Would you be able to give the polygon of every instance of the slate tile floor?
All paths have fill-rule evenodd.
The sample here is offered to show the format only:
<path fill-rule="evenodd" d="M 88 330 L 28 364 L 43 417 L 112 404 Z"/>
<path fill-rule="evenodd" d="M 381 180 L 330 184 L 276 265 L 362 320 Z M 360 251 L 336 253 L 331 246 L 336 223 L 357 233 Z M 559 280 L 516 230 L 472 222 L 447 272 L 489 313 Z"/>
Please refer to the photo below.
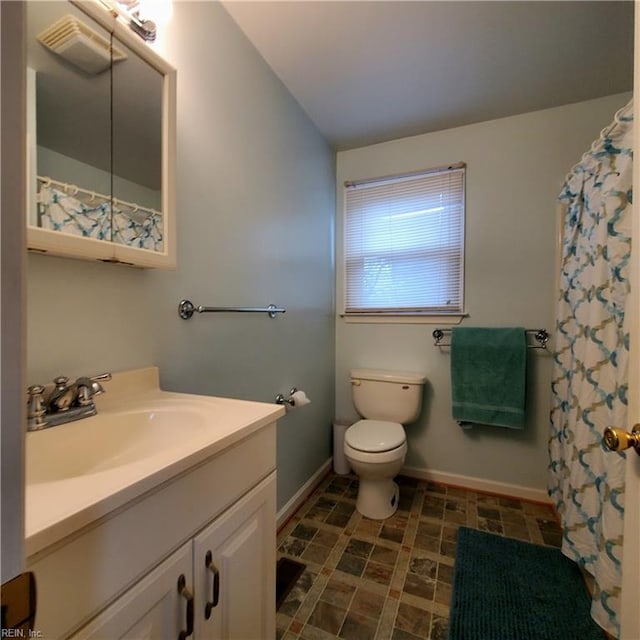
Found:
<path fill-rule="evenodd" d="M 462 525 L 544 545 L 561 546 L 561 531 L 551 507 L 403 477 L 397 478 L 400 488 L 400 501 L 397 513 L 383 522 L 366 519 L 355 510 L 357 477 L 329 474 L 278 535 L 278 557 L 285 556 L 304 562 L 307 567 L 277 612 L 277 640 L 391 640 L 446 640 L 457 528 Z"/>

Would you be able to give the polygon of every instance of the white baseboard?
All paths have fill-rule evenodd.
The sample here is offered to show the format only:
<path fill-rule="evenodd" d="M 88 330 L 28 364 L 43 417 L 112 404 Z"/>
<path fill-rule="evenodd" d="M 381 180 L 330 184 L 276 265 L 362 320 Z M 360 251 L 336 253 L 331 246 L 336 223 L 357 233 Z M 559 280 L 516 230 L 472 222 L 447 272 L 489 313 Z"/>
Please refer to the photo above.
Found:
<path fill-rule="evenodd" d="M 508 497 L 513 497 L 548 504 L 552 504 L 546 490 L 532 488 L 514 484 L 505 483 L 451 473 L 405 466 L 400 473 L 421 480 L 430 481 Z"/>
<path fill-rule="evenodd" d="M 329 471 L 331 469 L 333 458 L 329 457 L 309 479 L 276 514 L 276 526 L 278 530 L 282 527 L 315 489 Z"/>

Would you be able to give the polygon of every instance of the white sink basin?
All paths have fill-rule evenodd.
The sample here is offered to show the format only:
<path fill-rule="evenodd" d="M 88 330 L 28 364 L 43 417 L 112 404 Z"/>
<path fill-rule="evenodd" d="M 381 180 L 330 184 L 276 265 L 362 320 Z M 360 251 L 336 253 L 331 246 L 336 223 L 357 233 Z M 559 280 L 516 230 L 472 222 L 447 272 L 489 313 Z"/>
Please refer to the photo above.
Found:
<path fill-rule="evenodd" d="M 51 428 L 31 435 L 27 451 L 26 478 L 27 484 L 56 481 L 101 472 L 137 462 L 158 454 L 173 446 L 203 434 L 207 426 L 207 414 L 184 403 L 168 403 L 166 407 L 159 403 L 159 407 L 107 413 Z"/>

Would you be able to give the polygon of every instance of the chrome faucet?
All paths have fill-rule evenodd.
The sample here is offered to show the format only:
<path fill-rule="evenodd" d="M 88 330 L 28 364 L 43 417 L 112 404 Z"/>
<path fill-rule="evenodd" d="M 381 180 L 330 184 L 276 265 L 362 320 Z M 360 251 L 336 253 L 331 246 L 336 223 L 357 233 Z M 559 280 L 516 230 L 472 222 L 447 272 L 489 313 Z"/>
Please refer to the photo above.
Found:
<path fill-rule="evenodd" d="M 105 373 L 93 377 L 81 376 L 73 383 L 69 385 L 69 377 L 61 376 L 54 379 L 54 388 L 46 401 L 44 397 L 45 387 L 41 385 L 33 385 L 28 388 L 29 399 L 27 405 L 27 428 L 29 432 L 63 424 L 95 415 L 97 411 L 94 401 L 94 397 L 104 392 L 104 388 L 100 383 L 111 379 L 111 373 Z"/>

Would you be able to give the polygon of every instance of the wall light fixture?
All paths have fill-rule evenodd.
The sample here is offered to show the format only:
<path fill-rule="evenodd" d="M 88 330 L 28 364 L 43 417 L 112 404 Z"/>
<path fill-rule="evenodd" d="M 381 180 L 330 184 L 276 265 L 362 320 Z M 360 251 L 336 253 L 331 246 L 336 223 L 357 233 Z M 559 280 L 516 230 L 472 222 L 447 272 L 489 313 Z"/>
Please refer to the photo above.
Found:
<path fill-rule="evenodd" d="M 147 42 L 153 42 L 156 38 L 158 26 L 164 26 L 171 18 L 173 9 L 171 0 L 101 0 L 105 5 L 122 20 L 137 34 Z"/>

